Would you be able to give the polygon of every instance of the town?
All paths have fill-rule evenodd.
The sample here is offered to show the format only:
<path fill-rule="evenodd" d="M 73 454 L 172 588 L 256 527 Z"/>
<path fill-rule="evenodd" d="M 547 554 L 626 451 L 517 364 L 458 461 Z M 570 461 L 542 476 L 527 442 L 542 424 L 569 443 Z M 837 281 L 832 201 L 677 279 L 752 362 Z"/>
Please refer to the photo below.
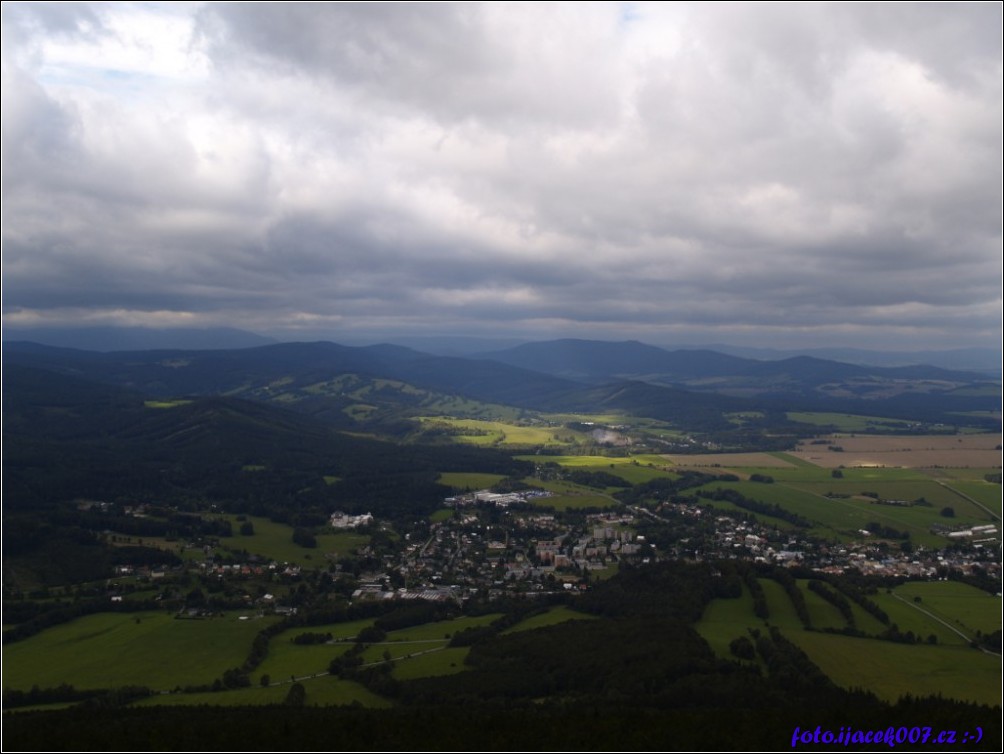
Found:
<path fill-rule="evenodd" d="M 202 537 L 177 543 L 178 551 L 189 554 L 179 562 L 119 566 L 104 588 L 112 601 L 121 602 L 124 595 L 157 587 L 157 599 L 171 603 L 181 600 L 179 610 L 189 616 L 235 606 L 267 614 L 289 615 L 316 599 L 344 598 L 352 601 L 421 600 L 462 604 L 470 600 L 531 599 L 561 593 L 575 595 L 615 573 L 622 564 L 640 564 L 668 560 L 703 561 L 740 560 L 839 575 L 849 572 L 892 579 L 936 579 L 974 577 L 1001 582 L 1001 568 L 993 547 L 986 546 L 998 532 L 993 525 L 942 531 L 946 545 L 939 549 L 911 545 L 861 529 L 853 542 L 839 543 L 819 540 L 796 530 L 761 524 L 753 515 L 731 515 L 702 504 L 700 497 L 665 500 L 601 510 L 552 510 L 547 504 L 550 492 L 533 488 L 513 492 L 497 492 L 487 489 L 444 498 L 445 519 L 420 522 L 402 535 L 371 515 L 332 514 L 329 525 L 334 530 L 354 530 L 370 539 L 350 556 L 320 553 L 311 567 L 234 549 L 230 538 Z"/>

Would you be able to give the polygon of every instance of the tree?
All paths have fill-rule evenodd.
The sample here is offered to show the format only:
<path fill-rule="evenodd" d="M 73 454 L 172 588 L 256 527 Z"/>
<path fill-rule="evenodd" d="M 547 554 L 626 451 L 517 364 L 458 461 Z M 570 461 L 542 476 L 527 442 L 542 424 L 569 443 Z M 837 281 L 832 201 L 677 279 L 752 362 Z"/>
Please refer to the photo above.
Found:
<path fill-rule="evenodd" d="M 730 642 L 730 652 L 737 657 L 744 659 L 751 660 L 755 658 L 755 649 L 751 640 L 743 635 Z"/>
<path fill-rule="evenodd" d="M 247 536 L 251 536 L 255 534 L 253 523 L 250 521 L 246 521 L 241 524 L 239 530 L 241 535 Z"/>
<path fill-rule="evenodd" d="M 301 707 L 304 705 L 306 694 L 305 687 L 299 682 L 297 682 L 292 684 L 286 696 L 285 702 L 286 706 Z"/>
<path fill-rule="evenodd" d="M 270 678 L 269 674 L 263 674 L 260 679 L 260 684 L 262 687 L 266 687 L 270 685 Z"/>
<path fill-rule="evenodd" d="M 298 527 L 294 529 L 292 537 L 293 542 L 303 547 L 310 548 L 314 548 L 318 545 L 315 536 L 308 530 L 302 527 Z"/>
<path fill-rule="evenodd" d="M 954 508 L 950 506 L 945 506 L 947 507 L 942 508 L 940 512 L 941 516 L 949 518 L 954 518 L 955 514 Z"/>
<path fill-rule="evenodd" d="M 386 638 L 386 632 L 375 626 L 369 626 L 360 630 L 356 637 L 357 644 L 381 642 Z"/>

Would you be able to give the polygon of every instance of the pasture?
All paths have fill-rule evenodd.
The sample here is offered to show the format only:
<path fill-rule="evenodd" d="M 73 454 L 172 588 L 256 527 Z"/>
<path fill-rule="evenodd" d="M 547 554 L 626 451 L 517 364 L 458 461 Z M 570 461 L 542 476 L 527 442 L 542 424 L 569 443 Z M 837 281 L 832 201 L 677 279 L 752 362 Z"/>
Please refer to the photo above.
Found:
<path fill-rule="evenodd" d="M 300 677 L 326 671 L 331 660 L 343 654 L 351 646 L 350 642 L 359 631 L 373 623 L 373 618 L 345 623 L 289 629 L 272 638 L 270 642 L 268 655 L 255 671 L 256 678 L 266 673 L 274 680 L 288 679 L 292 676 Z M 296 636 L 305 632 L 318 633 L 331 633 L 334 641 L 343 642 L 335 644 L 297 644 L 293 641 Z"/>
<path fill-rule="evenodd" d="M 938 548 L 945 545 L 946 539 L 931 532 L 932 525 L 975 525 L 992 523 L 996 520 L 987 509 L 994 510 L 990 505 L 983 507 L 958 489 L 963 483 L 953 479 L 950 483 L 933 478 L 927 470 L 907 468 L 847 468 L 839 470 L 840 478 L 834 478 L 830 470 L 806 465 L 786 469 L 743 467 L 729 470 L 741 476 L 757 473 L 774 477 L 773 485 L 746 481 L 709 483 L 704 489 L 727 488 L 734 489 L 749 498 L 775 504 L 812 522 L 812 533 L 822 537 L 847 541 L 860 538 L 859 531 L 872 522 L 910 533 L 912 543 Z M 999 496 L 1000 487 L 976 478 L 967 483 L 988 501 L 995 487 Z M 701 501 L 722 510 L 737 510 L 736 506 L 724 501 Z M 765 523 L 791 527 L 763 514 L 756 514 Z M 903 504 L 884 504 L 862 493 L 876 494 L 882 501 L 898 501 Z M 944 507 L 953 508 L 954 516 L 946 519 L 941 512 Z"/>
<path fill-rule="evenodd" d="M 342 557 L 352 554 L 359 548 L 368 544 L 370 540 L 369 536 L 348 531 L 339 531 L 326 526 L 316 534 L 317 548 L 306 548 L 292 542 L 293 528 L 285 524 L 273 522 L 266 517 L 246 516 L 254 528 L 254 535 L 242 535 L 238 533 L 241 523 L 232 515 L 228 515 L 235 535 L 220 540 L 222 546 L 238 549 L 245 549 L 249 552 L 279 562 L 293 563 L 301 566 L 318 565 L 327 557 Z"/>
<path fill-rule="evenodd" d="M 904 695 L 940 695 L 944 697 L 995 705 L 1001 705 L 1001 663 L 999 658 L 966 647 L 922 644 L 908 645 L 866 638 L 860 638 L 802 630 L 784 632 L 785 636 L 799 646 L 820 669 L 842 688 L 865 688 L 885 700 L 894 701 Z"/>
<path fill-rule="evenodd" d="M 634 456 L 625 456 L 613 457 L 590 455 L 569 455 L 547 456 L 526 455 L 516 456 L 517 459 L 532 462 L 537 464 L 552 463 L 571 470 L 602 471 L 621 478 L 630 484 L 640 484 L 658 478 L 673 476 L 673 472 L 668 470 L 669 463 L 664 456 L 650 454 L 641 454 Z"/>
<path fill-rule="evenodd" d="M 946 621 L 969 636 L 973 638 L 978 630 L 988 634 L 1001 629 L 1001 613 L 1002 599 L 969 585 L 951 581 L 938 581 L 936 582 L 907 582 L 893 589 L 894 594 Z M 915 601 L 919 596 L 920 602 Z"/>
<path fill-rule="evenodd" d="M 438 483 L 451 488 L 458 492 L 482 490 L 493 486 L 505 478 L 504 475 L 496 474 L 469 472 L 442 472 L 437 479 Z"/>
<path fill-rule="evenodd" d="M 843 688 L 864 688 L 891 702 L 908 693 L 916 695 L 940 694 L 946 697 L 992 704 L 1001 704 L 1000 680 L 1001 658 L 969 648 L 967 644 L 928 616 L 885 593 L 872 596 L 903 632 L 909 630 L 924 638 L 933 633 L 938 637 L 938 644 L 901 644 L 873 638 L 884 626 L 857 606 L 852 604 L 857 627 L 871 636 L 860 638 L 804 629 L 783 589 L 773 580 L 759 579 L 767 598 L 770 615 L 766 622 L 753 615 L 753 601 L 745 587 L 740 599 L 718 599 L 711 602 L 695 628 L 721 658 L 733 659 L 728 644 L 737 637 L 747 635 L 750 627 L 764 629 L 765 624 L 779 626 L 784 636 L 798 645 L 820 669 Z M 897 588 L 907 595 L 919 590 L 931 603 L 930 608 L 957 609 L 957 613 L 945 613 L 950 618 L 967 616 L 974 623 L 987 617 L 996 606 L 996 628 L 1000 627 L 999 600 L 964 585 L 947 582 L 924 583 L 912 582 Z M 798 584 L 806 600 L 814 626 L 838 627 L 844 622 L 838 612 L 807 588 L 807 581 L 799 580 Z"/>
<path fill-rule="evenodd" d="M 872 522 L 910 533 L 912 543 L 941 548 L 947 542 L 944 537 L 931 531 L 932 526 L 949 524 L 953 526 L 987 524 L 999 520 L 1001 506 L 1000 485 L 985 481 L 986 468 L 964 469 L 928 469 L 880 466 L 832 469 L 812 465 L 792 454 L 775 453 L 771 454 L 723 454 L 705 457 L 720 459 L 720 471 L 714 467 L 695 467 L 699 471 L 736 474 L 741 480 L 734 482 L 713 482 L 703 489 L 731 488 L 752 499 L 775 504 L 814 523 L 809 532 L 825 538 L 849 541 L 860 538 L 859 531 Z M 726 501 L 702 500 L 702 504 L 735 513 L 740 508 Z M 782 466 L 747 466 L 755 456 L 765 456 L 779 463 L 790 462 Z M 767 524 L 790 529 L 790 523 L 758 513 L 757 518 Z M 766 484 L 748 481 L 753 474 L 772 477 L 775 483 Z M 888 438 L 887 447 L 898 448 L 911 438 Z M 964 439 L 963 446 L 968 442 L 986 445 L 994 439 L 984 435 L 981 440 Z M 942 515 L 942 508 L 952 508 L 955 515 L 949 518 Z M 895 501 L 902 504 L 883 503 L 862 493 L 876 495 L 883 501 Z M 944 446 L 946 437 L 934 436 Z M 958 446 L 960 438 L 948 438 Z M 673 457 L 678 462 L 688 457 Z"/>
<path fill-rule="evenodd" d="M 110 688 L 128 685 L 146 686 L 158 690 L 168 690 L 179 686 L 209 684 L 230 668 L 239 666 L 245 659 L 257 632 L 277 619 L 270 617 L 238 621 L 239 613 L 229 612 L 222 617 L 203 619 L 177 619 L 161 611 L 135 613 L 102 613 L 86 616 L 48 629 L 34 636 L 4 647 L 3 677 L 5 687 L 27 689 L 34 685 L 44 688 L 67 683 L 81 689 Z"/>
<path fill-rule="evenodd" d="M 415 418 L 425 431 L 440 430 L 454 442 L 482 446 L 566 446 L 584 442 L 588 439 L 588 435 L 560 426 L 550 426 L 540 423 L 517 423 L 494 420 L 459 418 L 448 416 L 424 416 Z"/>
<path fill-rule="evenodd" d="M 555 494 L 548 497 L 533 498 L 530 502 L 541 507 L 548 507 L 557 510 L 564 510 L 580 508 L 604 508 L 620 506 L 621 503 L 609 495 L 599 490 L 565 481 L 543 481 L 532 478 L 528 478 L 524 480 L 527 484 L 547 490 Z"/>
<path fill-rule="evenodd" d="M 597 616 L 582 613 L 565 606 L 558 606 L 538 615 L 532 616 L 503 631 L 503 635 L 512 633 L 555 625 L 572 620 L 595 620 Z"/>

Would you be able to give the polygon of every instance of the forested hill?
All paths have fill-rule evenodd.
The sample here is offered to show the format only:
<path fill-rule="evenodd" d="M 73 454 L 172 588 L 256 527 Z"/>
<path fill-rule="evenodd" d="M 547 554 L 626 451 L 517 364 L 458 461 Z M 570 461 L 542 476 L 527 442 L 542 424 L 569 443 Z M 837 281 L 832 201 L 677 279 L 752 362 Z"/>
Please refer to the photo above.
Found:
<path fill-rule="evenodd" d="M 964 411 L 976 425 L 995 430 L 1000 424 L 992 417 L 999 407 L 1000 386 L 970 374 L 926 367 L 868 368 L 804 357 L 771 362 L 744 359 L 708 351 L 667 351 L 635 342 L 556 341 L 550 344 L 530 344 L 491 356 L 512 361 L 435 356 L 399 346 L 349 347 L 327 342 L 278 344 L 237 350 L 96 352 L 55 348 L 22 342 L 4 343 L 4 363 L 45 369 L 129 388 L 148 396 L 226 395 L 279 404 L 349 428 L 361 418 L 351 407 L 363 402 L 367 419 L 394 423 L 403 410 L 454 396 L 535 411 L 589 412 L 613 410 L 716 431 L 729 426 L 729 413 L 804 411 L 863 413 L 951 426 Z M 369 384 L 367 398 L 360 401 L 346 383 L 347 378 Z"/>
<path fill-rule="evenodd" d="M 546 399 L 580 387 L 575 383 L 538 372 L 482 360 L 432 356 L 398 346 L 350 347 L 328 342 L 278 344 L 246 349 L 194 351 L 129 351 L 106 353 L 47 347 L 25 342 L 4 343 L 4 362 L 64 372 L 135 389 L 149 395 L 212 394 L 231 393 L 258 386 L 291 387 L 312 385 L 346 374 L 401 380 L 422 388 L 459 393 L 475 399 L 519 405 Z"/>
<path fill-rule="evenodd" d="M 267 515 L 281 508 L 286 518 L 294 512 L 338 506 L 388 516 L 405 515 L 410 507 L 423 511 L 433 508 L 446 490 L 433 482 L 442 469 L 514 473 L 524 466 L 501 452 L 465 446 L 408 446 L 340 433 L 320 421 L 270 405 L 220 396 L 192 397 L 169 401 L 150 401 L 133 392 L 39 369 L 4 364 L 4 503 L 7 510 L 28 509 L 80 498 L 111 499 L 131 495 L 155 496 L 175 503 L 201 495 Z"/>

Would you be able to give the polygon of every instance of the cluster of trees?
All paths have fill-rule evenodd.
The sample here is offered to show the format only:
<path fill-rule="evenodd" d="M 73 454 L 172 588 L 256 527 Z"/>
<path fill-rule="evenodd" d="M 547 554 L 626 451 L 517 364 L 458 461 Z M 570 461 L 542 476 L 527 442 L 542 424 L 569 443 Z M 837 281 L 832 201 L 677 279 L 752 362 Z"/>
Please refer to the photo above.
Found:
<path fill-rule="evenodd" d="M 291 641 L 297 645 L 310 645 L 323 644 L 332 640 L 333 636 L 331 632 L 319 633 L 321 632 L 304 632 L 294 637 Z"/>
<path fill-rule="evenodd" d="M 901 531 L 889 526 L 880 523 L 876 521 L 871 521 L 866 524 L 866 530 L 879 537 L 890 539 L 910 540 L 910 535 L 909 531 Z"/>

